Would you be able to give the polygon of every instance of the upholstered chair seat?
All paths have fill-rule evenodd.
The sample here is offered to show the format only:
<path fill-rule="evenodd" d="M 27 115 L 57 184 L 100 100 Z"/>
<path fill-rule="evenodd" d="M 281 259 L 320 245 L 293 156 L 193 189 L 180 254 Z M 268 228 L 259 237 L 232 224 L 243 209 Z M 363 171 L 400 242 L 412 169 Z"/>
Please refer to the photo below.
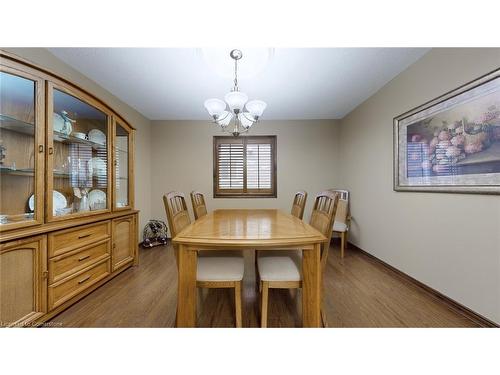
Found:
<path fill-rule="evenodd" d="M 347 225 L 344 223 L 338 222 L 334 222 L 333 229 L 334 232 L 346 232 L 347 230 Z"/>
<path fill-rule="evenodd" d="M 243 279 L 244 271 L 244 259 L 242 256 L 235 254 L 236 255 L 228 254 L 223 256 L 219 255 L 215 256 L 207 255 L 199 255 L 197 262 L 197 281 L 240 281 Z M 206 251 L 205 254 L 210 252 Z M 213 250 L 211 253 L 215 253 Z"/>
<path fill-rule="evenodd" d="M 262 251 L 257 260 L 260 279 L 268 281 L 302 281 L 302 254 L 300 250 L 275 250 L 273 251 Z"/>

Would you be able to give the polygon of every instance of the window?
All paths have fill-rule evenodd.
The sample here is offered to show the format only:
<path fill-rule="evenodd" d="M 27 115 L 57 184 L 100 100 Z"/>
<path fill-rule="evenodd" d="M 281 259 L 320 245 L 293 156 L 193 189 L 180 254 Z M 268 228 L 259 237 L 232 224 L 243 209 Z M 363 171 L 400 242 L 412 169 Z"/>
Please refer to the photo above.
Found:
<path fill-rule="evenodd" d="M 216 136 L 213 141 L 214 151 L 214 197 L 276 197 L 276 136 L 254 136 L 228 137 Z"/>

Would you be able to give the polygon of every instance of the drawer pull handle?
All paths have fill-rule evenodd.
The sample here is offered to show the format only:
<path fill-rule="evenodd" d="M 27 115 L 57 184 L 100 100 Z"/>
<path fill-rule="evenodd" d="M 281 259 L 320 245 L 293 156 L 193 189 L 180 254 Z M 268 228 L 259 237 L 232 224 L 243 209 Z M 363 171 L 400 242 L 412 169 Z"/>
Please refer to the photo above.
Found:
<path fill-rule="evenodd" d="M 86 259 L 90 258 L 90 255 L 86 255 L 86 256 L 81 257 L 77 260 L 80 262 Z"/>
<path fill-rule="evenodd" d="M 91 276 L 90 275 L 85 278 L 79 281 L 78 280 L 78 284 L 81 284 L 85 282 L 90 279 Z"/>
<path fill-rule="evenodd" d="M 80 239 L 85 238 L 91 236 L 91 234 L 84 234 L 86 235 L 81 235 L 77 238 Z"/>

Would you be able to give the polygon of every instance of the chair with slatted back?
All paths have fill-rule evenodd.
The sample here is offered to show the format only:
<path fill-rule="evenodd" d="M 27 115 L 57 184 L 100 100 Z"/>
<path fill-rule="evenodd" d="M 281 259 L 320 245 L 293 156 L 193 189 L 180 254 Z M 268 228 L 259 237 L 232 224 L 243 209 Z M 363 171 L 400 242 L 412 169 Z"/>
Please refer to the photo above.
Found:
<path fill-rule="evenodd" d="M 207 251 L 202 254 L 198 253 L 197 264 L 197 288 L 234 288 L 235 292 L 235 315 L 236 327 L 242 327 L 242 310 L 241 291 L 244 272 L 244 260 L 240 253 L 230 251 L 222 253 L 214 251 Z M 173 191 L 163 196 L 167 219 L 170 228 L 172 239 L 183 229 L 191 223 L 184 195 L 179 192 Z M 176 261 L 178 267 L 178 248 L 174 246 Z"/>
<path fill-rule="evenodd" d="M 333 233 L 339 233 L 341 240 L 341 258 L 344 258 L 344 253 L 347 242 L 350 225 L 351 216 L 350 215 L 350 208 L 349 191 L 345 190 L 330 190 L 338 193 L 340 197 L 336 214 L 333 225 Z"/>
<path fill-rule="evenodd" d="M 303 191 L 299 191 L 295 194 L 294 199 L 292 205 L 291 214 L 296 217 L 303 220 L 303 216 L 306 202 L 307 198 L 307 192 Z"/>
<path fill-rule="evenodd" d="M 302 288 L 302 250 L 280 250 L 278 251 L 262 251 L 257 260 L 260 280 L 261 300 L 261 327 L 267 327 L 267 322 L 268 296 L 270 288 L 291 289 Z M 335 216 L 339 199 L 339 194 L 328 190 L 320 193 L 316 196 L 309 224 L 322 233 L 329 240 L 321 245 L 321 259 L 322 271 L 326 266 L 332 230 L 333 220 Z M 323 325 L 326 326 L 326 316 L 322 307 L 321 314 Z"/>
<path fill-rule="evenodd" d="M 192 191 L 190 194 L 192 203 L 193 211 L 195 219 L 196 220 L 197 220 L 201 217 L 206 215 L 207 211 L 204 197 L 203 193 L 196 191 Z"/>

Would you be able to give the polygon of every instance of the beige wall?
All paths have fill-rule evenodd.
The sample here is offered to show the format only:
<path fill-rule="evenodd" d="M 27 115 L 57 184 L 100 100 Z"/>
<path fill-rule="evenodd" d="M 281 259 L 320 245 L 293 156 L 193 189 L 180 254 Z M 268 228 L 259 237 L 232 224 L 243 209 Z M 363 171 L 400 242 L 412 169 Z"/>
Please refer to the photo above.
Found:
<path fill-rule="evenodd" d="M 255 135 L 277 135 L 277 174 L 278 198 L 213 199 L 213 135 L 221 135 L 217 127 L 208 121 L 153 121 L 151 150 L 152 154 L 152 181 L 151 185 L 152 213 L 154 218 L 166 220 L 162 199 L 162 195 L 174 189 L 183 192 L 187 195 L 189 209 L 193 218 L 189 192 L 195 189 L 205 193 L 209 210 L 216 208 L 280 208 L 287 211 L 291 208 L 292 195 L 298 190 L 305 189 L 310 194 L 306 207 L 305 219 L 309 218 L 314 194 L 325 188 L 335 187 L 339 184 L 338 143 L 338 123 L 333 120 L 264 121 L 256 125 L 250 134 Z"/>
<path fill-rule="evenodd" d="M 151 202 L 149 192 L 149 185 L 151 178 L 150 158 L 151 126 L 150 120 L 146 118 L 106 90 L 91 80 L 57 58 L 47 50 L 42 48 L 2 48 L 5 50 L 15 54 L 55 73 L 88 91 L 106 103 L 127 120 L 131 124 L 136 128 L 136 153 L 135 176 L 135 207 L 141 211 L 139 215 L 139 227 L 141 230 L 151 215 Z"/>
<path fill-rule="evenodd" d="M 346 188 L 352 191 L 352 206 L 353 224 L 351 241 L 368 252 L 464 305 L 500 324 L 500 196 L 452 194 L 394 192 L 392 185 L 392 121 L 394 117 L 499 67 L 500 63 L 500 49 L 434 49 L 397 77 L 341 121 L 340 140 L 342 169 L 341 180 Z"/>

